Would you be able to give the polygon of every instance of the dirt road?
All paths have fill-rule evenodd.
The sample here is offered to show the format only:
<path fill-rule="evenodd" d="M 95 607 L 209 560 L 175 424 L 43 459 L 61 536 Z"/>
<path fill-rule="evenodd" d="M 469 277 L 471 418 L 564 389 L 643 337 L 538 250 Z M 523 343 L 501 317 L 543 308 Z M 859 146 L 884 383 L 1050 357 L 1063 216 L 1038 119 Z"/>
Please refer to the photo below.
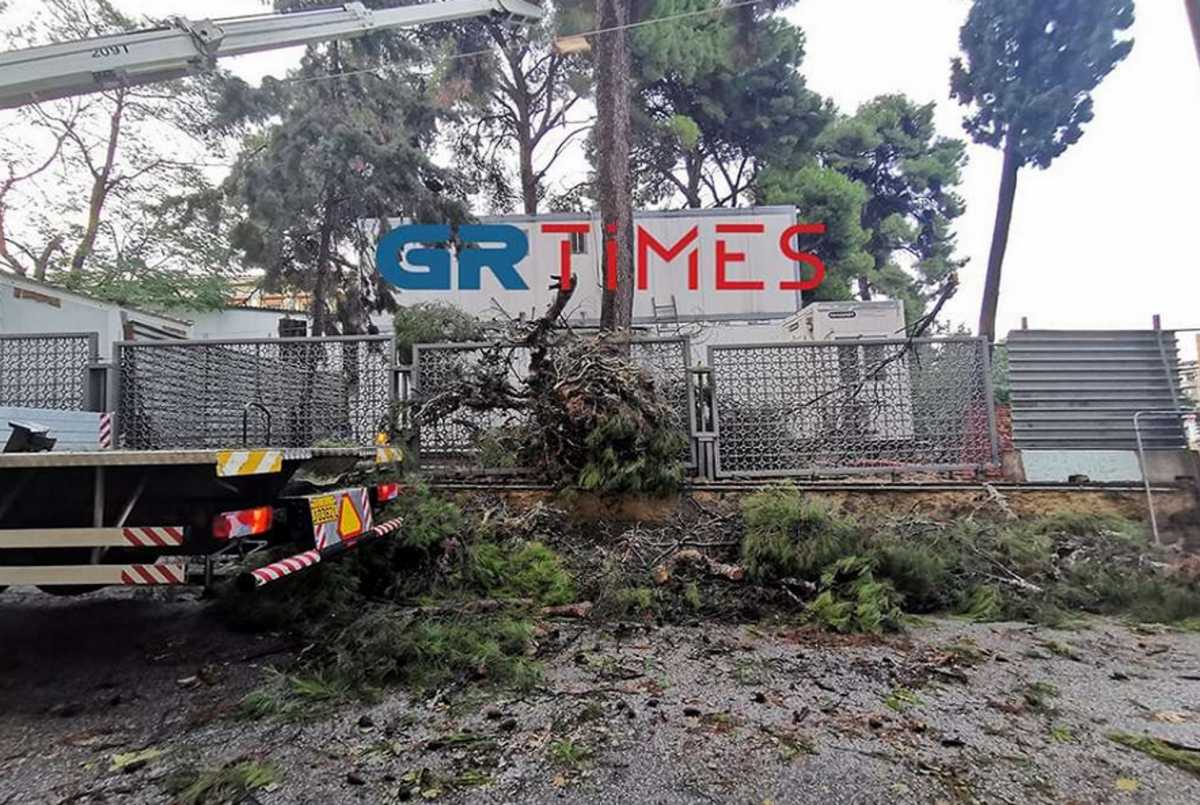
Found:
<path fill-rule="evenodd" d="M 539 642 L 546 683 L 526 695 L 467 686 L 415 698 L 401 691 L 383 691 L 374 702 L 348 701 L 312 712 L 312 717 L 236 718 L 237 705 L 273 664 L 284 666 L 301 648 L 282 636 L 233 635 L 209 617 L 193 593 L 112 591 L 74 600 L 10 590 L 0 596 L 0 803 L 170 802 L 184 784 L 241 759 L 272 770 L 272 782 L 239 800 L 264 803 L 394 802 L 412 799 L 457 802 L 846 802 L 1121 802 L 1190 803 L 1200 801 L 1200 779 L 1110 740 L 1113 733 L 1149 734 L 1186 746 L 1200 746 L 1200 635 L 1141 629 L 1102 619 L 1070 632 L 1022 625 L 930 621 L 886 640 L 836 638 L 782 625 L 744 626 L 550 623 Z"/>

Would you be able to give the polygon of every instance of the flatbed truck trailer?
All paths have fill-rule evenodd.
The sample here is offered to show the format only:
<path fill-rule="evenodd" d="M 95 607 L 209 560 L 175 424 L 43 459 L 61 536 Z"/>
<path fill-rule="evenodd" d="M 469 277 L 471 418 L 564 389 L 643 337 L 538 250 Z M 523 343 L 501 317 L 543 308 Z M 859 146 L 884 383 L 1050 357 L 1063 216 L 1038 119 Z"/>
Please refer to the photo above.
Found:
<path fill-rule="evenodd" d="M 377 521 L 376 512 L 399 494 L 399 484 L 391 480 L 363 485 L 320 488 L 292 481 L 297 472 L 319 465 L 322 474 L 356 471 L 369 476 L 392 466 L 393 448 L 335 448 L 287 449 L 256 448 L 229 450 L 52 452 L 0 454 L 0 587 L 31 584 L 50 592 L 80 593 L 111 585 L 212 584 L 215 577 L 247 555 L 273 544 L 296 544 L 297 555 L 239 580 L 243 585 L 261 586 L 397 530 L 399 521 Z"/>
<path fill-rule="evenodd" d="M 404 454 L 379 432 L 397 406 L 398 376 L 393 339 L 378 336 L 197 341 L 119 342 L 112 345 L 112 364 L 98 362 L 93 334 L 38 334 L 0 339 L 0 431 L 13 430 L 0 455 L 0 587 L 29 584 L 54 593 L 80 593 L 111 585 L 143 586 L 204 583 L 237 567 L 247 555 L 277 544 L 295 546 L 290 557 L 238 577 L 239 584 L 250 588 L 268 584 L 399 530 L 399 520 L 381 520 L 378 513 L 401 494 L 397 470 Z M 59 422 L 65 434 L 74 420 L 97 423 L 94 446 L 80 450 L 78 435 L 70 438 L 67 450 L 54 449 L 59 434 L 38 424 L 39 417 Z M 75 356 L 59 342 L 88 339 L 94 353 Z M 358 443 L 351 446 L 321 446 L 333 441 Z M 162 448 L 155 444 L 215 445 Z"/>

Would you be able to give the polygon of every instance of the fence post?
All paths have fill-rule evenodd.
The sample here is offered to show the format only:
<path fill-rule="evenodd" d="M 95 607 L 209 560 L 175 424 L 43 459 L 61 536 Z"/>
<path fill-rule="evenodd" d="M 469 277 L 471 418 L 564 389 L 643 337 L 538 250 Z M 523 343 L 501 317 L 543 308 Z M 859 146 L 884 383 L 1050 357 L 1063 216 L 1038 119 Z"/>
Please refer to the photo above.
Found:
<path fill-rule="evenodd" d="M 991 351 L 987 339 L 979 338 L 984 384 L 985 401 L 987 408 L 990 445 L 992 464 L 996 465 L 1000 463 L 1000 457 L 994 387 L 992 375 L 991 360 Z"/>

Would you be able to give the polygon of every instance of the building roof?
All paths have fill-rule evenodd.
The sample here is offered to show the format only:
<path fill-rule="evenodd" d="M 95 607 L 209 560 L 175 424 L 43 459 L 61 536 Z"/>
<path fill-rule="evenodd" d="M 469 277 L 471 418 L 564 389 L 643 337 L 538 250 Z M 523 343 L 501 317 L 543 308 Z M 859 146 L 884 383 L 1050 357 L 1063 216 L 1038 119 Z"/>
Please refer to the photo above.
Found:
<path fill-rule="evenodd" d="M 0 282 L 8 282 L 33 286 L 48 291 L 73 297 L 77 299 L 103 306 L 115 308 L 139 314 L 152 316 L 186 326 L 190 326 L 193 321 L 162 312 L 154 311 L 128 304 L 106 300 L 75 290 L 42 280 L 34 279 L 6 271 L 0 271 Z"/>

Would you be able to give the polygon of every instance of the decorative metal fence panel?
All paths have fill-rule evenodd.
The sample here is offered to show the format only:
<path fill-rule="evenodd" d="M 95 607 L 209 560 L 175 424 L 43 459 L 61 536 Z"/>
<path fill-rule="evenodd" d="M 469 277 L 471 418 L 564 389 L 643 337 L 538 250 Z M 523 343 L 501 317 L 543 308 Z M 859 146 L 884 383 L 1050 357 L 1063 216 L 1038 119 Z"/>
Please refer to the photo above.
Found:
<path fill-rule="evenodd" d="M 711 346 L 708 351 L 718 432 L 717 473 L 721 476 L 761 477 L 827 473 L 836 474 L 904 471 L 936 471 L 979 468 L 998 462 L 996 435 L 987 346 L 981 338 L 930 339 Z"/>
<path fill-rule="evenodd" d="M 206 448 L 241 446 L 307 447 L 321 444 L 369 444 L 392 413 L 395 349 L 390 336 L 349 336 L 320 338 L 147 342 L 119 342 L 116 346 L 120 381 L 119 422 L 122 447 L 133 449 Z"/>
<path fill-rule="evenodd" d="M 1137 444 L 1133 418 L 1138 411 L 1155 411 L 1159 414 L 1139 418 L 1144 445 L 1151 448 L 1182 448 L 1187 446 L 1181 415 L 1160 412 L 1193 410 L 1195 402 L 1186 398 L 1181 383 L 1176 333 L 1159 330 L 1122 331 L 1014 330 L 1007 337 L 1014 443 L 1019 449 L 1134 450 Z"/>
<path fill-rule="evenodd" d="M 84 410 L 87 400 L 87 368 L 98 360 L 98 333 L 55 334 L 0 335 L 0 406 L 69 410 Z"/>
<path fill-rule="evenodd" d="M 509 344 L 479 343 L 442 343 L 414 345 L 413 399 L 424 404 L 460 385 L 461 380 L 475 375 L 495 377 L 494 363 L 502 364 L 504 370 L 501 374 L 510 390 L 517 391 L 530 370 L 530 352 L 527 347 Z M 420 427 L 419 446 L 421 458 L 454 462 L 478 461 L 481 457 L 481 438 L 502 429 L 522 425 L 526 414 L 518 408 L 489 407 L 480 410 L 466 405 L 458 408 L 450 417 Z M 690 361 L 690 348 L 686 337 L 636 339 L 630 342 L 630 354 L 653 378 L 675 413 L 679 429 L 686 436 L 689 432 L 688 368 Z M 487 399 L 492 402 L 501 395 L 490 392 Z"/>

